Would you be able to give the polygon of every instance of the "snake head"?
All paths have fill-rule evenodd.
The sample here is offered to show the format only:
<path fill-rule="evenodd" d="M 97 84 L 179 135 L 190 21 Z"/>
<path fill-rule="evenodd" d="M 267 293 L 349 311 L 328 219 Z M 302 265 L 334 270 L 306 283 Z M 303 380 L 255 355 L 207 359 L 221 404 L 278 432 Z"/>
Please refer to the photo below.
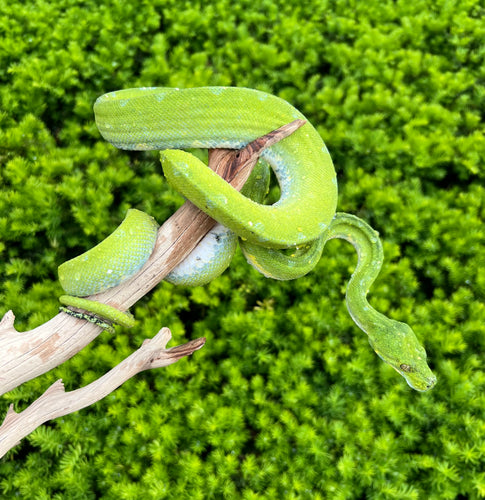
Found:
<path fill-rule="evenodd" d="M 422 392 L 430 390 L 436 383 L 436 377 L 432 372 L 427 363 L 427 357 L 425 349 L 419 342 L 413 330 L 407 324 L 392 320 L 387 320 L 391 322 L 388 331 L 385 336 L 369 337 L 369 341 L 376 352 L 384 361 L 390 365 L 400 374 L 405 378 L 409 386 L 414 389 Z"/>

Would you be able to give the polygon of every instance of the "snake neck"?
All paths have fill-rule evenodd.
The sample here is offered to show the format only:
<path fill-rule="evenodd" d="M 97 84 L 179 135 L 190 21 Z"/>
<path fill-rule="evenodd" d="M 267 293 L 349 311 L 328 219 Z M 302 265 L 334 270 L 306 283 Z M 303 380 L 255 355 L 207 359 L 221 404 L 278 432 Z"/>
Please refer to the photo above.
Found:
<path fill-rule="evenodd" d="M 357 266 L 349 281 L 346 294 L 346 301 L 349 312 L 355 322 L 368 336 L 369 341 L 376 353 L 406 379 L 407 383 L 413 388 L 420 391 L 427 391 L 435 385 L 436 379 L 428 366 L 426 353 L 413 331 L 407 324 L 388 318 L 371 307 L 366 298 L 369 289 L 375 280 L 380 271 L 383 259 L 383 251 L 377 232 L 362 220 L 350 214 L 337 213 L 331 223 L 325 239 L 341 238 L 351 243 L 356 249 L 358 256 Z"/>
<path fill-rule="evenodd" d="M 357 325 L 373 340 L 373 333 L 391 321 L 385 316 L 374 309 L 367 301 L 367 293 L 380 271 L 383 260 L 383 250 L 378 233 L 362 220 L 350 214 L 342 213 L 337 213 L 331 223 L 327 235 L 326 240 L 337 238 L 343 239 L 351 243 L 354 247 L 358 256 L 357 266 L 348 283 L 346 294 L 346 302 L 349 313 Z"/>

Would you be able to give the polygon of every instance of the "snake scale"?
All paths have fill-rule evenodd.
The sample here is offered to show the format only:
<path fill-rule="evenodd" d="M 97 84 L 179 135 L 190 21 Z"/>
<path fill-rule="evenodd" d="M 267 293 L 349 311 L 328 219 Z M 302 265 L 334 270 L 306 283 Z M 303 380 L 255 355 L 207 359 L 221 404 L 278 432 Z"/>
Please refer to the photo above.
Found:
<path fill-rule="evenodd" d="M 197 158 L 184 150 L 192 148 L 241 148 L 251 141 L 295 119 L 304 119 L 303 115 L 287 102 L 275 96 L 252 89 L 229 87 L 204 87 L 191 89 L 153 88 L 128 89 L 109 93 L 98 98 L 94 107 L 96 123 L 104 139 L 121 149 L 136 150 L 160 150 L 164 175 L 173 187 L 219 223 L 189 256 L 166 278 L 173 283 L 195 285 L 205 283 L 219 275 L 229 264 L 238 239 L 247 261 L 266 276 L 277 279 L 294 279 L 307 273 L 318 263 L 326 241 L 340 237 L 355 246 L 359 261 L 347 287 L 346 301 L 349 312 L 356 323 L 368 336 L 370 344 L 381 358 L 403 376 L 411 387 L 424 392 L 435 385 L 436 379 L 427 364 L 426 353 L 409 325 L 388 318 L 371 307 L 365 296 L 380 270 L 383 259 L 382 247 L 377 233 L 367 223 L 350 214 L 336 213 L 337 183 L 335 171 L 328 151 L 318 132 L 308 122 L 289 137 L 263 151 L 261 164 L 248 181 L 249 189 L 238 192 Z M 64 305 L 78 307 L 112 322 L 131 327 L 135 319 L 109 306 L 81 298 L 117 285 L 138 271 L 152 253 L 158 226 L 152 217 L 137 210 L 130 210 L 125 219 L 112 235 L 91 250 L 59 266 L 59 279 L 66 294 L 59 298 Z M 281 198 L 272 205 L 262 204 L 269 174 L 264 171 L 270 165 L 280 186 Z"/>

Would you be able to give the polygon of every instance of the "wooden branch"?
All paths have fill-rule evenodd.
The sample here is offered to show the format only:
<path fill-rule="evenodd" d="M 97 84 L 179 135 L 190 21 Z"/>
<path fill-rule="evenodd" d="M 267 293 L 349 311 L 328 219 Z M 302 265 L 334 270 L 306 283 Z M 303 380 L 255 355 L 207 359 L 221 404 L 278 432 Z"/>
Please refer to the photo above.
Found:
<path fill-rule="evenodd" d="M 14 314 L 9 310 L 0 323 L 0 395 L 44 373 L 69 359 L 99 335 L 101 328 L 89 322 L 61 313 L 42 325 L 30 331 L 20 333 L 14 329 Z M 134 276 L 118 286 L 90 298 L 106 303 L 125 311 L 155 286 L 180 262 L 190 253 L 204 236 L 215 224 L 213 220 L 190 203 L 186 203 L 160 227 L 154 250 L 144 267 Z M 305 123 L 303 120 L 297 120 L 267 135 L 257 139 L 240 150 L 218 150 L 210 153 L 210 166 L 231 183 L 237 189 L 241 189 L 262 150 L 289 135 Z"/>
<path fill-rule="evenodd" d="M 92 404 L 104 397 L 140 371 L 169 365 L 201 348 L 206 339 L 198 339 L 171 349 L 164 349 L 171 336 L 169 328 L 163 328 L 152 340 L 146 340 L 139 349 L 102 377 L 85 387 L 66 393 L 61 380 L 56 382 L 24 411 L 16 413 L 11 405 L 0 428 L 0 458 L 24 437 L 48 420 L 74 412 Z M 8 311 L 0 322 L 0 350 L 2 357 L 0 364 L 0 395 L 26 381 L 45 372 L 70 358 L 100 333 L 100 327 L 63 313 L 31 331 L 20 333 L 14 329 L 14 312 Z M 190 253 L 204 236 L 216 224 L 213 220 L 190 203 L 186 203 L 160 227 L 154 251 L 143 268 L 129 280 L 114 288 L 90 298 L 110 304 L 125 311 L 159 282 L 180 262 Z M 241 150 L 213 150 L 209 152 L 209 166 L 239 190 L 244 185 L 262 150 L 287 136 L 304 124 L 304 120 L 298 120 L 253 141 Z"/>
<path fill-rule="evenodd" d="M 47 389 L 41 396 L 22 412 L 18 413 L 10 406 L 4 421 L 0 427 L 0 458 L 35 429 L 47 421 L 72 413 L 95 403 L 116 389 L 127 380 L 142 371 L 155 368 L 165 367 L 171 364 L 201 348 L 205 342 L 204 338 L 194 340 L 186 344 L 168 349 L 164 348 L 171 338 L 171 331 L 167 328 L 162 328 L 154 338 L 145 340 L 141 347 L 103 376 L 86 386 L 69 392 L 65 392 L 62 380 L 58 380 Z"/>

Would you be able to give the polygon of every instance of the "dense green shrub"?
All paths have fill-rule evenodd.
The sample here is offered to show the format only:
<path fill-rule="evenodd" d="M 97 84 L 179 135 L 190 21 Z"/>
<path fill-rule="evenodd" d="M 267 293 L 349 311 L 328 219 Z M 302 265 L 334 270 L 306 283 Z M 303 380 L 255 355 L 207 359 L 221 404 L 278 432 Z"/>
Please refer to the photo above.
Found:
<path fill-rule="evenodd" d="M 411 324 L 426 347 L 439 384 L 426 395 L 412 391 L 394 371 L 379 360 L 346 312 L 342 294 L 356 260 L 352 248 L 344 242 L 330 242 L 315 272 L 295 282 L 268 281 L 249 267 L 239 253 L 227 273 L 204 288 L 188 289 L 162 284 L 133 309 L 138 321 L 132 330 L 103 335 L 64 365 L 2 396 L 1 419 L 10 403 L 22 410 L 60 376 L 69 390 L 87 384 L 108 370 L 164 325 L 172 328 L 175 344 L 202 335 L 209 339 L 203 350 L 169 368 L 140 375 L 94 406 L 42 426 L 0 461 L 0 497 L 48 499 L 228 498 L 441 499 L 485 497 L 485 306 L 485 188 L 483 111 L 485 107 L 485 10 L 480 0 L 368 0 L 239 2 L 80 0 L 0 2 L 0 315 L 12 308 L 18 329 L 30 329 L 56 314 L 60 291 L 55 272 L 60 263 L 97 243 L 114 229 L 130 205 L 164 220 L 182 201 L 164 182 L 156 154 L 119 152 L 101 140 L 92 116 L 94 98 L 110 90 L 136 86 L 172 86 L 233 85 L 253 87 L 277 94 L 298 107 L 320 131 L 332 154 L 340 181 L 339 209 L 364 217 L 381 233 L 387 260 L 369 298 L 377 309 Z"/>

